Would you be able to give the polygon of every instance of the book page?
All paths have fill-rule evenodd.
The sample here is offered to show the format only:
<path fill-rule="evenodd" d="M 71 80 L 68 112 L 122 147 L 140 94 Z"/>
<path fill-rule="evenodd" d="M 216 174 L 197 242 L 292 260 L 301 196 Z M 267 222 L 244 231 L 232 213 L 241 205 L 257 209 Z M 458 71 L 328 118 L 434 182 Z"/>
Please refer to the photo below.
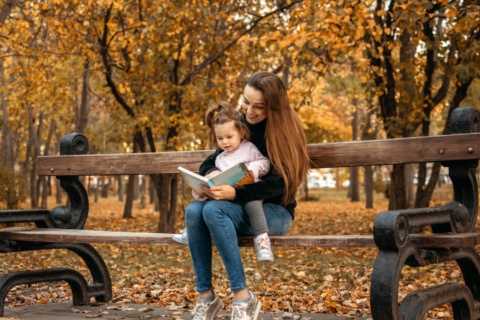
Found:
<path fill-rule="evenodd" d="M 210 186 L 227 185 L 234 186 L 242 182 L 241 184 L 251 183 L 254 182 L 253 178 L 247 168 L 245 163 L 240 163 L 234 166 L 229 169 L 224 171 L 216 176 L 213 177 L 208 180 L 208 185 Z"/>
<path fill-rule="evenodd" d="M 201 186 L 201 185 L 205 185 L 208 186 L 208 179 L 200 175 L 180 166 L 179 165 L 178 169 L 189 186 L 193 189 L 201 193 L 203 192 Z"/>

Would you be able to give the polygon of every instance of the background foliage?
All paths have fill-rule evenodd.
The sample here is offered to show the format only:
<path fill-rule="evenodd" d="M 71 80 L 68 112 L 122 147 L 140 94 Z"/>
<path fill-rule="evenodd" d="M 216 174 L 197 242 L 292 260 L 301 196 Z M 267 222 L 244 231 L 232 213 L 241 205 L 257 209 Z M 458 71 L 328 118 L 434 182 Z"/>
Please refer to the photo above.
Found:
<path fill-rule="evenodd" d="M 443 133 L 446 119 L 454 108 L 478 103 L 479 37 L 479 7 L 475 1 L 463 0 L 328 1 L 288 0 L 265 1 L 199 0 L 184 2 L 161 0 L 112 1 L 70 0 L 1 0 L 0 5 L 0 80 L 2 161 L 7 170 L 21 172 L 34 207 L 44 206 L 49 183 L 35 176 L 35 160 L 37 156 L 57 153 L 60 137 L 73 131 L 85 133 L 89 138 L 92 152 L 138 152 L 203 149 L 209 148 L 202 119 L 205 109 L 221 98 L 237 103 L 241 95 L 246 77 L 256 70 L 265 70 L 280 74 L 288 88 L 292 106 L 300 113 L 310 143 L 379 138 L 392 138 Z M 390 208 L 401 208 L 429 203 L 439 173 L 434 168 L 429 181 L 426 168 L 418 168 L 419 187 L 414 201 L 406 186 L 414 179 L 403 166 L 395 166 L 392 173 Z M 177 209 L 168 205 L 176 194 L 172 192 L 157 195 L 161 213 L 167 218 L 159 225 L 175 225 L 169 218 Z M 176 177 L 151 176 L 155 190 L 166 190 L 165 186 L 176 186 Z"/>

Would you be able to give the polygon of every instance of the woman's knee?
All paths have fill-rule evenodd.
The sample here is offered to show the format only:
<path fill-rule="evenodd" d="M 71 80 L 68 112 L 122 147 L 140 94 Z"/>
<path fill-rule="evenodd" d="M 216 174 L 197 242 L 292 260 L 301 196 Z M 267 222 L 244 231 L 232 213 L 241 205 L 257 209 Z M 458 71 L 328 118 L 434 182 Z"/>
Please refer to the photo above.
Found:
<path fill-rule="evenodd" d="M 223 201 L 220 200 L 216 201 L 208 201 L 203 208 L 203 218 L 208 225 L 210 222 L 214 222 L 219 220 L 217 219 L 225 216 L 225 208 L 228 203 L 227 201 Z"/>
<path fill-rule="evenodd" d="M 187 223 L 191 222 L 192 223 L 196 223 L 200 220 L 202 219 L 202 215 L 204 204 L 202 201 L 194 201 L 187 206 L 185 213 L 185 219 Z"/>

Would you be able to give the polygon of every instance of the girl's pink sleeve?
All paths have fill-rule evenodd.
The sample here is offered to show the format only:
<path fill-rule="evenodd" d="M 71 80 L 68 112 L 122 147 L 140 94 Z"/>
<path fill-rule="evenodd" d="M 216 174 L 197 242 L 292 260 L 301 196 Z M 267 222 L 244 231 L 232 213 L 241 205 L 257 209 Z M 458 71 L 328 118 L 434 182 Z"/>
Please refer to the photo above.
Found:
<path fill-rule="evenodd" d="M 195 190 L 192 190 L 192 195 L 194 198 L 194 199 L 198 201 L 202 201 L 207 200 L 207 197 L 199 195 L 201 194 Z"/>

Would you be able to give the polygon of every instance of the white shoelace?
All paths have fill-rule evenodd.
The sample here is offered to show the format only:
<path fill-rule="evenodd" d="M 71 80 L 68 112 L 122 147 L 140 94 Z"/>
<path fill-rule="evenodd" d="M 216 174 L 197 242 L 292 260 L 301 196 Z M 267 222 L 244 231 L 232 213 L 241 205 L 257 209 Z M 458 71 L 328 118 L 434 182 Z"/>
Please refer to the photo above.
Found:
<path fill-rule="evenodd" d="M 194 316 L 193 320 L 194 319 L 205 319 L 206 317 L 206 312 L 208 308 L 208 304 L 207 303 L 203 303 L 199 302 L 201 303 L 196 303 L 192 313 Z"/>
<path fill-rule="evenodd" d="M 232 314 L 231 319 L 234 320 L 242 320 L 249 319 L 246 314 L 246 310 L 248 306 L 248 304 L 244 303 L 246 304 L 233 304 L 232 307 Z"/>
<path fill-rule="evenodd" d="M 259 249 L 270 249 L 271 247 L 271 243 L 269 238 L 267 237 L 263 237 L 265 238 L 259 238 L 255 239 L 256 243 L 258 243 L 259 247 Z"/>

